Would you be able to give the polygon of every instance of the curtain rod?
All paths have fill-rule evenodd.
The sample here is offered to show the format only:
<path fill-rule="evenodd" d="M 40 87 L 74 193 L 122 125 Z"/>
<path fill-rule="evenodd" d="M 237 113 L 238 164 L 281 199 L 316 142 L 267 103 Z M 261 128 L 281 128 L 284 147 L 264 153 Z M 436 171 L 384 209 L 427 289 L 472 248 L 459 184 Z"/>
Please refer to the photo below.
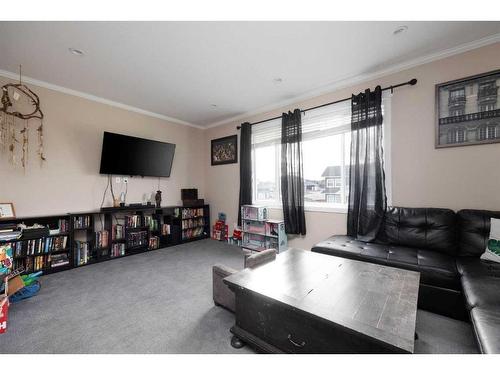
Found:
<path fill-rule="evenodd" d="M 347 101 L 352 99 L 352 97 L 342 99 L 320 105 L 308 108 L 300 111 L 303 113 L 312 110 L 335 104 L 342 102 Z M 417 82 L 417 79 L 414 78 L 409 81 L 395 85 L 393 85 L 383 88 L 382 91 L 391 90 L 392 93 L 395 88 L 396 88 L 408 85 L 414 86 Z M 275 117 L 255 122 L 250 124 L 250 125 L 254 125 L 269 121 L 280 119 L 283 116 L 277 116 Z M 242 126 L 237 126 L 238 131 L 241 127 Z"/>

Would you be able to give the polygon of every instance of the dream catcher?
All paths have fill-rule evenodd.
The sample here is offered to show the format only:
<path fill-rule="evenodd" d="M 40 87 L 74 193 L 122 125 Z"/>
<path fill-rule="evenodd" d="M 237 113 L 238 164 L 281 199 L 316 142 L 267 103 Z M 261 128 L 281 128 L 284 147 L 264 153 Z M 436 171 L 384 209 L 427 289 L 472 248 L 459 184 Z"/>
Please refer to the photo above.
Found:
<path fill-rule="evenodd" d="M 38 95 L 22 83 L 21 70 L 20 66 L 20 75 L 18 84 L 7 84 L 1 87 L 0 114 L 0 149 L 4 154 L 8 154 L 9 162 L 14 165 L 18 164 L 19 154 L 21 154 L 20 162 L 24 170 L 27 166 L 29 151 L 29 121 L 34 119 L 39 121 L 37 128 L 38 148 L 37 153 L 41 164 L 46 160 L 43 151 L 43 113 L 40 108 L 40 101 Z"/>

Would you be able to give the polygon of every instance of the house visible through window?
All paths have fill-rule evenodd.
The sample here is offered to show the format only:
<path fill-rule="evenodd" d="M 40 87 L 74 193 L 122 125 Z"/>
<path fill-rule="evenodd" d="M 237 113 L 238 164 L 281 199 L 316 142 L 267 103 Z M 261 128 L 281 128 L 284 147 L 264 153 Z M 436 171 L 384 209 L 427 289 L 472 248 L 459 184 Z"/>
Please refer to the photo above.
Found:
<path fill-rule="evenodd" d="M 304 199 L 306 209 L 338 208 L 343 209 L 347 208 L 349 184 L 350 142 L 351 102 L 347 101 L 305 112 L 302 117 L 302 143 L 304 182 Z M 281 118 L 256 125 L 252 129 L 252 154 L 254 203 L 272 206 L 281 206 L 280 172 L 281 164 Z M 384 94 L 383 103 L 384 114 L 388 106 L 391 98 Z M 384 116 L 384 137 L 390 115 Z M 388 156 L 389 150 L 385 149 L 383 154 Z M 388 171 L 386 164 L 386 177 Z"/>

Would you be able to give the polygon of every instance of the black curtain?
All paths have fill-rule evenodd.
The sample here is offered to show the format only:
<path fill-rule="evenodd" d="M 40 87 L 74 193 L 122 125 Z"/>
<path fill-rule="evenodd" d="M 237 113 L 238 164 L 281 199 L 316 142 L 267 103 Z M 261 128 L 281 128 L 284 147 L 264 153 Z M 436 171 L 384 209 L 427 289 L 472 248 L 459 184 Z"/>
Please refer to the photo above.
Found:
<path fill-rule="evenodd" d="M 368 88 L 364 93 L 352 96 L 351 141 L 351 155 L 349 185 L 349 198 L 347 224 L 347 234 L 363 241 L 370 241 L 375 239 L 382 223 L 387 204 L 386 200 L 385 177 L 383 166 L 383 140 L 382 125 L 383 121 L 381 105 L 382 97 L 382 90 L 379 85 L 372 93 Z"/>
<path fill-rule="evenodd" d="M 283 113 L 282 118 L 281 159 L 281 187 L 285 229 L 286 233 L 306 235 L 306 227 L 304 209 L 304 182 L 303 178 L 302 139 L 301 110 L 295 108 L 294 112 Z"/>
<path fill-rule="evenodd" d="M 251 124 L 247 122 L 241 125 L 240 134 L 240 187 L 239 200 L 238 219 L 238 223 L 241 227 L 241 205 L 248 205 L 252 204 L 252 176 L 251 153 Z"/>

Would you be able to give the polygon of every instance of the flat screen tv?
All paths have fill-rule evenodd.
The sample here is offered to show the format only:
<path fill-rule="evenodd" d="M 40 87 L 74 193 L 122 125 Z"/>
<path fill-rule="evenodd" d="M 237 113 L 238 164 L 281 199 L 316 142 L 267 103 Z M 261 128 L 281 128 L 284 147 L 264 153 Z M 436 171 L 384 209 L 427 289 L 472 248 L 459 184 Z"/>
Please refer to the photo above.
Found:
<path fill-rule="evenodd" d="M 138 176 L 145 176 L 166 177 L 170 176 L 173 159 L 175 151 L 175 144 L 167 143 L 113 133 L 108 132 L 104 132 L 100 169 L 100 174 L 108 174 Z"/>

